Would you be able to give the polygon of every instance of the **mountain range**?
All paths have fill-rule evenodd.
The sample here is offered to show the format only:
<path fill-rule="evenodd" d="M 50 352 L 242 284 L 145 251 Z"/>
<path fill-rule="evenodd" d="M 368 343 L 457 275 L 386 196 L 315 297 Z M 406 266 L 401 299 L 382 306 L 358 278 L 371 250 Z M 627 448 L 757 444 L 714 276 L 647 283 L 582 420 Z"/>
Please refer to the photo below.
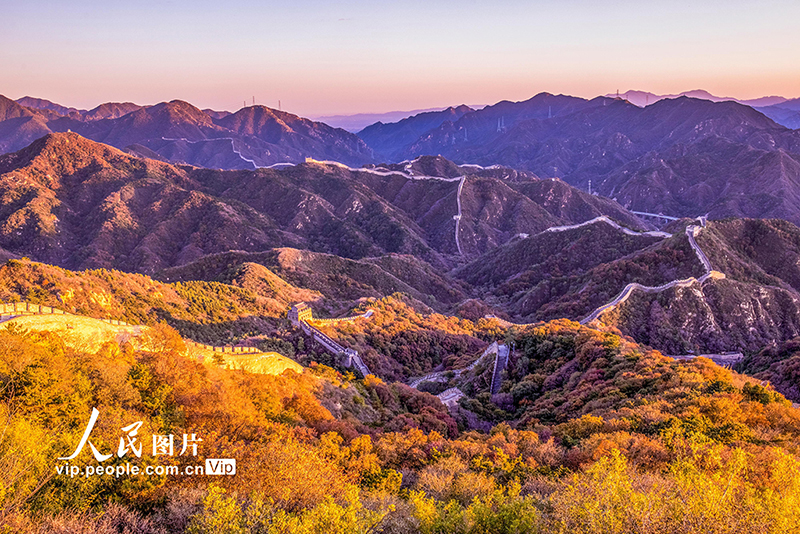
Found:
<path fill-rule="evenodd" d="M 373 161 L 372 152 L 363 141 L 351 133 L 287 113 L 260 106 L 245 107 L 235 113 L 201 110 L 188 103 L 178 100 L 143 107 L 130 103 L 106 103 L 88 111 L 66 108 L 45 100 L 26 97 L 19 103 L 0 95 L 0 153 L 14 151 L 49 133 L 72 131 L 90 139 L 108 144 L 135 154 L 166 161 L 204 167 L 230 169 L 251 169 L 278 164 L 300 163 L 307 157 L 334 160 L 357 165 Z"/>
<path fill-rule="evenodd" d="M 682 217 L 708 213 L 713 218 L 732 216 L 783 218 L 800 224 L 798 206 L 800 174 L 800 132 L 783 127 L 751 107 L 728 101 L 716 102 L 685 97 L 661 100 L 642 109 L 624 100 L 599 97 L 591 100 L 543 93 L 523 102 L 503 102 L 461 115 L 457 120 L 446 120 L 409 142 L 408 126 L 424 116 L 409 118 L 397 123 L 371 127 L 360 133 L 377 152 L 395 160 L 411 159 L 423 154 L 439 154 L 457 163 L 496 164 L 530 171 L 541 177 L 556 176 L 574 186 L 610 197 L 631 210 Z"/>
<path fill-rule="evenodd" d="M 617 94 L 607 94 L 606 96 L 612 98 L 622 98 L 640 107 L 644 107 L 661 100 L 678 98 L 682 96 L 716 102 L 733 101 L 754 108 L 779 124 L 791 129 L 800 129 L 800 98 L 790 99 L 779 96 L 769 96 L 744 100 L 731 97 L 718 97 L 704 90 L 698 90 L 686 91 L 678 94 L 660 95 L 649 92 L 632 90 Z"/>
<path fill-rule="evenodd" d="M 460 168 L 440 158 L 421 158 L 398 169 L 383 167 L 352 169 L 336 164 L 310 162 L 286 168 L 251 171 L 222 171 L 169 164 L 151 159 L 138 158 L 72 133 L 49 134 L 19 152 L 0 156 L 0 218 L 5 221 L 0 236 L 0 248 L 69 268 L 110 267 L 149 273 L 194 261 L 205 255 L 230 250 L 258 251 L 278 247 L 295 247 L 357 259 L 389 253 L 411 254 L 436 266 L 451 264 L 461 245 L 467 255 L 476 255 L 508 241 L 518 234 L 538 232 L 550 226 L 578 222 L 604 214 L 634 228 L 648 228 L 646 224 L 610 200 L 589 195 L 558 181 L 544 180 L 509 169 Z M 456 222 L 463 231 L 463 245 L 456 242 Z M 252 125 L 231 123 L 245 129 Z"/>
<path fill-rule="evenodd" d="M 791 129 L 800 129 L 800 98 L 796 99 L 788 100 L 778 104 L 764 107 L 756 107 L 756 109 L 776 122 Z"/>
<path fill-rule="evenodd" d="M 791 129 L 800 129 L 800 99 L 789 99 L 778 96 L 769 96 L 746 100 L 737 99 L 732 97 L 718 97 L 704 90 L 695 90 L 669 95 L 660 95 L 649 92 L 632 90 L 617 94 L 609 94 L 605 97 L 614 98 L 622 98 L 640 107 L 644 107 L 661 100 L 678 98 L 682 96 L 716 102 L 733 101 L 754 108 L 779 124 Z"/>
<path fill-rule="evenodd" d="M 557 177 L 576 187 L 613 198 L 630 210 L 680 217 L 707 214 L 712 218 L 732 216 L 758 218 L 777 217 L 799 223 L 800 133 L 772 121 L 767 115 L 789 118 L 800 112 L 797 101 L 787 100 L 758 110 L 733 101 L 713 101 L 688 97 L 666 98 L 642 108 L 622 99 L 599 97 L 592 100 L 544 93 L 522 102 L 502 102 L 477 110 L 464 105 L 415 115 L 394 123 L 376 123 L 360 131 L 358 137 L 348 132 L 259 105 L 231 113 L 202 110 L 178 100 L 145 107 L 128 104 L 105 104 L 89 111 L 73 110 L 40 99 L 20 99 L 34 108 L 0 97 L 0 151 L 7 152 L 21 148 L 47 133 L 70 130 L 138 156 L 174 163 L 232 170 L 301 163 L 307 158 L 337 161 L 348 165 L 387 164 L 438 154 L 458 164 L 499 165 L 545 177 Z"/>
<path fill-rule="evenodd" d="M 739 99 L 731 97 L 720 97 L 712 94 L 706 90 L 696 89 L 697 90 L 685 91 L 677 94 L 661 95 L 650 92 L 635 90 L 629 90 L 624 92 L 607 94 L 606 97 L 613 98 L 622 98 L 638 106 L 643 107 L 664 99 L 673 99 L 685 96 L 686 97 L 701 99 L 715 102 L 732 101 L 753 107 L 763 107 L 782 104 L 789 99 L 779 96 L 768 96 L 751 99 Z"/>
<path fill-rule="evenodd" d="M 480 110 L 459 106 L 409 117 L 397 123 L 371 125 L 356 136 L 257 105 L 232 113 L 202 111 L 180 100 L 148 107 L 112 103 L 89 111 L 62 109 L 50 102 L 25 100 L 31 107 L 0 98 L 0 132 L 6 147 L 26 145 L 0 157 L 0 255 L 5 258 L 25 257 L 70 269 L 107 268 L 152 275 L 166 282 L 240 283 L 263 292 L 279 283 L 313 293 L 315 305 L 333 315 L 363 299 L 403 292 L 419 307 L 477 319 L 488 314 L 523 323 L 562 318 L 581 320 L 619 295 L 629 283 L 655 287 L 705 274 L 684 232 L 690 219 L 659 223 L 670 238 L 629 210 L 689 218 L 708 213 L 710 220 L 696 239 L 722 277 L 706 279 L 697 288 L 673 287 L 653 293 L 635 291 L 598 320 L 666 353 L 743 351 L 751 354 L 772 343 L 787 343 L 800 333 L 800 284 L 791 269 L 800 240 L 800 134 L 735 101 L 714 102 L 686 97 L 661 100 L 642 109 L 624 100 L 542 94 L 524 102 L 503 102 Z M 298 163 L 255 169 L 238 140 L 246 139 L 249 147 L 267 146 Z M 76 132 L 89 132 L 103 144 Z M 787 111 L 797 103 L 784 101 Z"/>
<path fill-rule="evenodd" d="M 24 257 L 74 271 L 103 268 L 151 275 L 165 283 L 194 284 L 234 296 L 239 308 L 254 299 L 260 304 L 249 313 L 232 314 L 230 326 L 242 335 L 255 325 L 274 327 L 274 320 L 296 299 L 308 300 L 323 314 L 339 315 L 365 299 L 403 293 L 422 314 L 437 311 L 477 321 L 490 314 L 521 324 L 560 318 L 584 320 L 597 308 L 609 303 L 630 284 L 665 288 L 654 292 L 633 291 L 626 300 L 596 318 L 598 322 L 669 354 L 735 351 L 755 352 L 772 343 L 786 343 L 800 334 L 800 275 L 795 272 L 800 246 L 800 229 L 788 221 L 743 219 L 706 222 L 694 238 L 717 274 L 709 278 L 687 235 L 688 218 L 670 223 L 660 232 L 613 201 L 580 191 L 557 179 L 541 179 L 528 172 L 502 167 L 459 166 L 441 157 L 423 157 L 400 164 L 370 165 L 355 170 L 338 164 L 311 161 L 285 168 L 232 171 L 204 169 L 139 158 L 72 133 L 49 134 L 17 152 L 0 157 L 0 254 L 7 259 Z M 48 303 L 71 290 L 54 283 L 33 289 L 26 270 L 19 280 L 6 282 L 7 291 L 28 299 L 33 293 Z M 171 322 L 188 336 L 207 331 L 171 312 Z M 675 280 L 701 280 L 671 287 Z"/>
<path fill-rule="evenodd" d="M 357 133 L 375 151 L 378 156 L 383 156 L 389 161 L 396 161 L 400 155 L 398 149 L 416 141 L 422 135 L 446 122 L 455 122 L 466 114 L 475 111 L 464 104 L 456 107 L 450 107 L 444 110 L 424 112 L 405 118 L 395 123 L 375 122 Z"/>

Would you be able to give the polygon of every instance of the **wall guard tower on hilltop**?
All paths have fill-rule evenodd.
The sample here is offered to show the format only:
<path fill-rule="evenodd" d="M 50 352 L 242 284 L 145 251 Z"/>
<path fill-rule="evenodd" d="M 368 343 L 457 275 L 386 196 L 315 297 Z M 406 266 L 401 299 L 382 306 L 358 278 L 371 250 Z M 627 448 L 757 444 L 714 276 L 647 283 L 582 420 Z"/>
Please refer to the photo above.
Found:
<path fill-rule="evenodd" d="M 301 326 L 301 322 L 313 321 L 313 313 L 311 307 L 302 302 L 292 306 L 289 312 L 288 317 L 294 326 Z"/>

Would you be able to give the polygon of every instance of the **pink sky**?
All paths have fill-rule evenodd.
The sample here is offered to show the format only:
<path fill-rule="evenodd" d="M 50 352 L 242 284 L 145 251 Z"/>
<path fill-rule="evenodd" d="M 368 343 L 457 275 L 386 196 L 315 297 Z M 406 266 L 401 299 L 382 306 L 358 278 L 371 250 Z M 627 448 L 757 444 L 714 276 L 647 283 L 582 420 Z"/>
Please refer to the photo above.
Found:
<path fill-rule="evenodd" d="M 747 99 L 767 95 L 800 96 L 800 35 L 795 26 L 800 17 L 800 2 L 786 0 L 753 2 L 737 0 L 655 3 L 626 1 L 592 2 L 587 0 L 484 2 L 456 1 L 379 3 L 356 0 L 335 3 L 309 0 L 288 5 L 242 0 L 226 3 L 178 0 L 168 3 L 150 0 L 118 6 L 96 0 L 76 0 L 68 4 L 44 0 L 31 0 L 8 6 L 0 23 L 0 93 L 12 98 L 31 95 L 86 109 L 107 101 L 133 101 L 144 105 L 179 98 L 204 108 L 237 109 L 246 98 L 276 108 L 280 99 L 285 110 L 308 116 L 493 103 L 503 99 L 522 100 L 542 91 L 591 97 L 619 90 L 635 89 L 670 94 L 700 87 L 718 95 Z"/>

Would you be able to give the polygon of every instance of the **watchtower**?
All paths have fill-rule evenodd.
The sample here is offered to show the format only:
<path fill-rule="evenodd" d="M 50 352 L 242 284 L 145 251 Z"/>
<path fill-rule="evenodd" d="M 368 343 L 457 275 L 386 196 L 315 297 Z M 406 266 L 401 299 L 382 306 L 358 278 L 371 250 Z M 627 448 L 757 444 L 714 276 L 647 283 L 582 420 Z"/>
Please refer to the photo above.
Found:
<path fill-rule="evenodd" d="M 342 353 L 342 365 L 346 367 L 352 367 L 354 363 L 354 358 L 358 356 L 358 352 L 352 349 L 347 348 Z"/>
<path fill-rule="evenodd" d="M 288 317 L 292 324 L 296 326 L 299 326 L 301 322 L 313 321 L 313 313 L 311 308 L 303 302 L 293 305 L 289 312 Z"/>

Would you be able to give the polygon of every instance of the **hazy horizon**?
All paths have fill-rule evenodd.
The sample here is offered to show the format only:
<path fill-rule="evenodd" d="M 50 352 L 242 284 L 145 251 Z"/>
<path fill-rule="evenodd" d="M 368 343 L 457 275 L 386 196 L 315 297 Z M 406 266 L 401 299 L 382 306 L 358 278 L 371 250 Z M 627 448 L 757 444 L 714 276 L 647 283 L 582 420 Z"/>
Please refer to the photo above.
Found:
<path fill-rule="evenodd" d="M 453 103 L 442 106 L 432 106 L 413 109 L 393 109 L 354 111 L 350 113 L 319 113 L 304 115 L 288 109 L 282 106 L 284 111 L 309 118 L 317 119 L 342 117 L 401 114 L 413 114 L 444 110 L 449 107 L 455 107 L 461 105 L 466 105 L 474 109 L 478 109 L 496 104 L 502 101 L 524 101 L 546 91 L 540 91 L 518 100 L 503 98 L 493 102 L 478 104 Z M 45 95 L 28 94 L 17 96 L 6 95 L 0 91 L 1 94 L 16 101 L 26 97 L 42 99 L 66 107 L 71 107 L 87 111 L 107 103 L 131 103 L 143 106 L 150 106 L 177 100 L 184 101 L 200 109 L 211 109 L 215 111 L 235 112 L 239 110 L 253 105 L 253 100 L 243 101 L 238 107 L 226 108 L 218 108 L 199 104 L 183 98 L 166 98 L 162 100 L 144 103 L 117 99 L 109 99 L 87 106 L 78 106 L 65 102 L 52 99 Z M 752 98 L 740 98 L 735 95 L 719 95 L 711 93 L 716 97 L 740 101 L 756 99 L 764 97 L 781 97 L 791 100 L 799 98 L 793 95 L 771 94 L 758 95 Z M 706 90 L 702 88 L 696 88 L 676 92 L 669 95 L 641 89 L 620 90 L 618 94 L 622 97 L 634 92 L 643 92 L 657 94 L 661 96 L 676 96 L 682 93 L 687 93 Z M 610 96 L 616 93 L 616 90 L 600 94 L 587 96 L 555 92 L 550 94 L 583 98 L 589 100 L 603 96 Z M 278 104 L 272 105 L 268 103 L 260 102 L 256 99 L 255 104 L 278 109 Z"/>
<path fill-rule="evenodd" d="M 699 88 L 720 96 L 747 99 L 773 95 L 800 97 L 800 80 L 794 50 L 800 49 L 800 33 L 792 26 L 800 12 L 800 4 L 788 0 L 672 2 L 669 6 L 623 0 L 598 4 L 583 0 L 523 2 L 513 1 L 490 6 L 475 1 L 401 2 L 386 5 L 357 0 L 334 3 L 307 0 L 290 5 L 239 0 L 224 6 L 205 0 L 190 3 L 185 0 L 114 5 L 96 0 L 77 0 L 67 5 L 45 0 L 8 4 L 0 24 L 0 71 L 9 73 L 0 84 L 3 94 L 13 98 L 34 96 L 85 110 L 107 101 L 129 101 L 144 105 L 181 98 L 202 108 L 237 110 L 246 101 L 283 109 L 307 117 L 442 108 L 463 103 L 525 100 L 542 91 L 588 97 L 635 89 L 666 95 Z"/>

